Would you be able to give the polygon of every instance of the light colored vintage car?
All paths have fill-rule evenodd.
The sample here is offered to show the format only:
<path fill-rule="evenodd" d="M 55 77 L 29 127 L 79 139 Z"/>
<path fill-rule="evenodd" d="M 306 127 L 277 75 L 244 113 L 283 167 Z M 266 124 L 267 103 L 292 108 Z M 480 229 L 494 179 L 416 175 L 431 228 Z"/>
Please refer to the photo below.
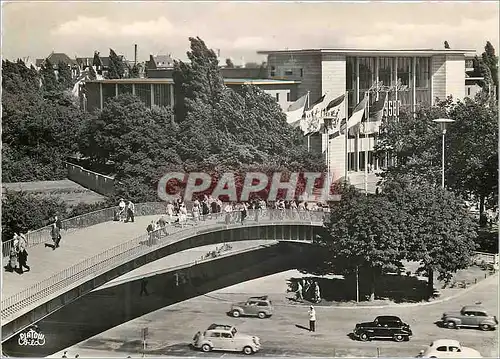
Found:
<path fill-rule="evenodd" d="M 274 309 L 271 302 L 268 298 L 268 296 L 262 296 L 258 297 L 250 297 L 247 301 L 235 303 L 231 305 L 230 313 L 233 317 L 248 316 L 256 316 L 262 319 L 267 318 L 273 315 Z"/>
<path fill-rule="evenodd" d="M 432 342 L 427 349 L 421 351 L 417 358 L 482 358 L 482 356 L 477 350 L 470 348 L 462 346 L 457 340 L 447 339 L 440 339 Z"/>
<path fill-rule="evenodd" d="M 493 330 L 497 327 L 498 323 L 496 316 L 490 316 L 483 307 L 476 305 L 472 306 L 464 306 L 460 312 L 445 312 L 441 318 L 443 326 L 452 329 L 456 329 L 460 327 L 475 327 L 485 331 L 489 330 Z"/>
<path fill-rule="evenodd" d="M 255 353 L 259 351 L 261 347 L 260 340 L 257 336 L 243 334 L 238 332 L 236 328 L 230 325 L 212 324 L 204 333 L 197 332 L 193 339 L 193 347 L 197 348 L 204 352 L 209 352 L 213 350 L 220 351 L 242 352 L 247 355 Z"/>

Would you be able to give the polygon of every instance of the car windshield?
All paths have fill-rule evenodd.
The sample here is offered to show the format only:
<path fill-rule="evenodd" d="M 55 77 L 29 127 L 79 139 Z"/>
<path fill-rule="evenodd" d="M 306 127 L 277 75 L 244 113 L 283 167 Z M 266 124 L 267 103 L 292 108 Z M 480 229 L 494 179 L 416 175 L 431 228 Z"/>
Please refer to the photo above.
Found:
<path fill-rule="evenodd" d="M 233 336 L 234 337 L 237 332 L 236 328 L 233 328 L 231 331 L 231 332 Z"/>

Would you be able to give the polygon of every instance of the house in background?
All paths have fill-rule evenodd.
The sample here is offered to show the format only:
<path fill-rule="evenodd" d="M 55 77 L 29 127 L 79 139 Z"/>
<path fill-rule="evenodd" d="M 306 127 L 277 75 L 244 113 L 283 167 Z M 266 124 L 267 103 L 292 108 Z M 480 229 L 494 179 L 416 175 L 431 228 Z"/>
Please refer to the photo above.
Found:
<path fill-rule="evenodd" d="M 58 64 L 61 62 L 67 65 L 71 68 L 72 78 L 76 78 L 80 75 L 80 70 L 78 64 L 76 60 L 72 59 L 64 53 L 58 53 L 52 52 L 47 58 L 43 59 L 36 59 L 35 64 L 36 69 L 39 71 L 48 59 L 53 66 L 55 71 L 57 71 Z"/>

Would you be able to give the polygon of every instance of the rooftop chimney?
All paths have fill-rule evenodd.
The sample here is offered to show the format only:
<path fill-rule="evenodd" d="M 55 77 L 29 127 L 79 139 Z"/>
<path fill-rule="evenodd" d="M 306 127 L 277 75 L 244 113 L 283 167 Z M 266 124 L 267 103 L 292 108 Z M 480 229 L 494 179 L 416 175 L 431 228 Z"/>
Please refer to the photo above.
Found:
<path fill-rule="evenodd" d="M 137 44 L 135 44 L 134 47 L 134 65 L 137 65 Z"/>

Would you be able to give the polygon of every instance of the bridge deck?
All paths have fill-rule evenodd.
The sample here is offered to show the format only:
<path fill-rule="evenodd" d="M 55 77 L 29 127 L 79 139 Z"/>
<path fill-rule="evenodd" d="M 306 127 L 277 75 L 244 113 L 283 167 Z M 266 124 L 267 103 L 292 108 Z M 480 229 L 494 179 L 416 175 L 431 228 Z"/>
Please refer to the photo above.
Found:
<path fill-rule="evenodd" d="M 146 233 L 146 227 L 151 220 L 158 219 L 159 215 L 135 217 L 135 223 L 111 222 L 106 222 L 79 230 L 65 235 L 63 231 L 60 247 L 54 250 L 41 244 L 28 249 L 28 264 L 32 270 L 20 274 L 3 270 L 2 279 L 2 298 L 5 299 L 22 291 L 84 260 L 115 246 L 137 237 Z M 46 243 L 52 244 L 52 240 L 48 237 Z"/>

